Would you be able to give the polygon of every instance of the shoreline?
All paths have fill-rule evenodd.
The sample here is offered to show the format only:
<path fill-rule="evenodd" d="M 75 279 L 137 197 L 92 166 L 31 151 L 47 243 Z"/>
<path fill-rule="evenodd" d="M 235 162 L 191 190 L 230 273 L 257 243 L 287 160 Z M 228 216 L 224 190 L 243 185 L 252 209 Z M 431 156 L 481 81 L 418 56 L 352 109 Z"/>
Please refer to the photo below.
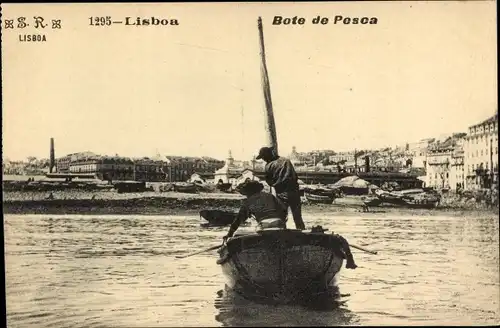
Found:
<path fill-rule="evenodd" d="M 123 215 L 137 214 L 144 215 L 174 215 L 193 214 L 197 215 L 201 209 L 216 209 L 237 212 L 241 203 L 243 196 L 235 194 L 213 193 L 190 194 L 173 192 L 161 193 L 150 192 L 146 193 L 117 194 L 109 192 L 61 193 L 54 192 L 54 199 L 46 199 L 48 192 L 3 192 L 3 214 L 91 214 L 104 215 L 108 214 Z M 370 213 L 410 212 L 416 215 L 420 213 L 467 212 L 493 212 L 498 213 L 498 208 L 487 208 L 484 204 L 448 202 L 434 209 L 416 209 L 385 205 L 370 208 Z M 304 212 L 332 212 L 357 213 L 362 212 L 361 207 L 362 202 L 359 197 L 346 197 L 335 200 L 333 204 L 320 204 L 302 203 Z"/>

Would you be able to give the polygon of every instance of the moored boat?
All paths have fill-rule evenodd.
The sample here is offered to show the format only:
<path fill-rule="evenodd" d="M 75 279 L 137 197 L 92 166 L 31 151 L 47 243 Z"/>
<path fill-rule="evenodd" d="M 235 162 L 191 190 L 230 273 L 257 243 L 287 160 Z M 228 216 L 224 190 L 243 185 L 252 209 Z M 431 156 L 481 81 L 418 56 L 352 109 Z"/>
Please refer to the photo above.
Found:
<path fill-rule="evenodd" d="M 370 188 L 372 185 L 367 181 L 358 177 L 354 175 L 353 176 L 349 176 L 341 179 L 335 183 L 327 186 L 331 188 L 337 189 L 345 195 L 365 195 L 369 194 Z"/>
<path fill-rule="evenodd" d="M 431 195 L 424 194 L 422 195 L 417 195 L 412 197 L 406 196 L 403 197 L 402 200 L 404 202 L 405 206 L 412 208 L 422 208 L 429 209 L 437 207 L 439 205 L 440 201 L 438 197 Z"/>
<path fill-rule="evenodd" d="M 113 184 L 114 189 L 116 189 L 118 193 L 129 193 L 140 192 L 144 192 L 147 190 L 145 182 L 135 181 L 121 181 Z"/>
<path fill-rule="evenodd" d="M 203 226 L 224 226 L 229 225 L 235 220 L 237 216 L 236 212 L 225 211 L 214 209 L 210 210 L 203 210 L 199 212 L 201 218 L 205 219 L 207 221 L 200 224 Z"/>
<path fill-rule="evenodd" d="M 438 206 L 440 202 L 440 196 L 433 192 L 425 191 L 421 189 L 410 189 L 412 190 L 393 191 L 389 192 L 389 191 L 380 190 L 374 191 L 382 203 L 386 203 L 405 207 L 416 208 L 433 208 Z"/>
<path fill-rule="evenodd" d="M 304 189 L 304 194 L 306 198 L 309 202 L 314 203 L 331 204 L 335 198 L 339 196 L 338 190 L 324 187 L 308 187 Z"/>
<path fill-rule="evenodd" d="M 162 183 L 161 185 L 160 183 L 159 190 L 161 192 L 166 192 L 173 191 L 174 189 L 174 184 L 172 183 Z"/>
<path fill-rule="evenodd" d="M 327 204 L 332 204 L 335 198 L 333 193 L 332 193 L 329 195 L 324 195 L 312 193 L 309 191 L 305 191 L 305 196 L 308 201 L 312 203 Z"/>
<path fill-rule="evenodd" d="M 342 243 L 338 235 L 328 234 L 322 232 L 306 232 L 298 230 L 284 229 L 268 229 L 255 233 L 236 236 L 228 241 L 219 251 L 220 258 L 217 262 L 221 267 L 227 281 L 227 286 L 239 293 L 250 298 L 259 298 L 274 301 L 280 303 L 293 303 L 307 300 L 328 292 L 329 288 L 335 283 L 335 277 L 341 269 L 345 256 L 342 249 Z"/>
<path fill-rule="evenodd" d="M 109 190 L 113 189 L 113 185 L 106 185 L 100 184 L 96 184 L 95 187 L 98 190 Z"/>
<path fill-rule="evenodd" d="M 230 192 L 232 187 L 232 184 L 230 183 L 218 183 L 216 186 L 217 189 L 224 192 Z"/>
<path fill-rule="evenodd" d="M 174 191 L 184 193 L 197 193 L 198 188 L 197 187 L 194 183 L 174 183 L 173 187 Z"/>
<path fill-rule="evenodd" d="M 382 200 L 380 198 L 376 197 L 366 197 L 362 200 L 364 205 L 369 206 L 377 206 L 381 204 L 382 202 Z"/>

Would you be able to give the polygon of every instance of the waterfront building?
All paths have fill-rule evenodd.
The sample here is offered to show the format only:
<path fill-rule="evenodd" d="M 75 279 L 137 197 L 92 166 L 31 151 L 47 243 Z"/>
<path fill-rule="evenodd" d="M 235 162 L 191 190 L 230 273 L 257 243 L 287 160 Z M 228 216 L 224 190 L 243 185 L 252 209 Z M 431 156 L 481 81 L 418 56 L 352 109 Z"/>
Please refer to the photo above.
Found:
<path fill-rule="evenodd" d="M 195 173 L 196 162 L 196 158 L 192 157 L 172 156 L 166 156 L 167 167 L 168 171 L 168 181 L 172 182 L 187 181 L 191 174 Z"/>
<path fill-rule="evenodd" d="M 448 145 L 438 145 L 430 148 L 427 153 L 426 170 L 426 187 L 429 187 L 437 189 L 450 189 L 450 182 L 449 184 L 450 177 L 451 157 L 453 153 L 454 149 L 451 145 L 447 144 Z"/>
<path fill-rule="evenodd" d="M 117 156 L 102 156 L 87 152 L 68 155 L 58 160 L 58 165 L 63 164 L 64 171 L 58 170 L 59 173 L 82 174 L 91 174 L 102 180 L 113 180 L 154 181 L 165 181 L 166 175 L 164 172 L 165 163 L 161 161 L 156 161 L 148 158 L 144 158 L 133 160 L 129 158 Z"/>
<path fill-rule="evenodd" d="M 68 172 L 60 171 L 58 170 L 59 173 L 82 174 L 92 174 L 97 178 L 103 180 L 134 180 L 134 162 L 129 158 L 114 156 L 102 156 L 87 152 L 85 153 L 81 153 L 69 155 L 62 158 L 62 161 L 58 161 L 57 163 L 63 163 L 69 166 Z M 70 158 L 69 163 L 68 162 L 68 157 Z"/>
<path fill-rule="evenodd" d="M 160 160 L 154 160 L 146 157 L 134 160 L 134 174 L 133 181 L 158 182 L 162 182 L 167 181 L 168 175 L 168 166 L 167 162 Z"/>
<path fill-rule="evenodd" d="M 449 180 L 451 190 L 457 191 L 464 189 L 465 185 L 465 177 L 464 154 L 465 154 L 464 149 L 465 138 L 460 138 L 457 143 L 451 155 L 450 170 L 450 182 Z"/>
<path fill-rule="evenodd" d="M 75 158 L 74 160 L 70 160 L 67 164 L 69 173 L 76 173 L 97 174 L 102 168 L 101 162 L 102 160 L 100 156 L 94 155 L 96 156 L 83 157 Z M 61 173 L 66 173 L 64 172 L 58 172 Z"/>
<path fill-rule="evenodd" d="M 3 162 L 3 174 L 6 175 L 25 175 L 26 173 L 26 168 L 27 164 L 25 162 L 21 161 L 7 161 Z"/>
<path fill-rule="evenodd" d="M 224 166 L 225 162 L 214 158 L 208 157 L 194 157 L 172 156 L 166 156 L 168 179 L 168 181 L 176 182 L 179 181 L 187 181 L 191 175 L 197 172 L 208 173 L 212 173 Z"/>
<path fill-rule="evenodd" d="M 354 151 L 347 152 L 339 152 L 329 156 L 328 159 L 328 164 L 331 164 L 332 168 L 327 165 L 329 171 L 334 172 L 338 172 L 355 173 L 364 171 L 363 165 L 359 165 L 362 161 L 360 154 Z"/>
<path fill-rule="evenodd" d="M 429 146 L 435 140 L 432 138 L 427 138 L 425 139 L 421 139 L 420 141 L 408 144 L 408 152 L 411 157 L 412 161 L 412 167 L 419 168 L 425 168 L 426 166 L 427 151 Z"/>
<path fill-rule="evenodd" d="M 248 168 L 249 169 L 260 171 L 264 171 L 265 169 L 265 165 L 266 165 L 265 161 L 261 160 L 256 160 L 254 155 L 254 157 L 250 162 L 250 164 Z M 300 166 L 297 168 L 299 169 L 302 167 Z"/>
<path fill-rule="evenodd" d="M 234 185 L 238 185 L 243 183 L 249 180 L 256 181 L 258 181 L 262 183 L 264 187 L 264 191 L 271 192 L 271 189 L 265 180 L 265 174 L 264 170 L 260 170 L 244 169 L 240 174 L 239 176 L 235 178 L 235 180 Z"/>
<path fill-rule="evenodd" d="M 117 156 L 102 156 L 99 163 L 98 168 L 97 177 L 102 180 L 114 180 L 129 181 L 134 180 L 134 161 L 129 158 Z"/>
<path fill-rule="evenodd" d="M 61 173 L 69 173 L 69 169 L 71 161 L 71 159 L 70 155 L 68 155 L 61 158 L 56 159 L 56 172 Z"/>
<path fill-rule="evenodd" d="M 334 155 L 336 153 L 332 150 L 315 150 L 308 152 L 297 152 L 296 147 L 292 147 L 292 152 L 287 156 L 283 156 L 290 160 L 294 166 L 298 168 L 302 167 L 306 168 L 307 167 L 314 167 L 326 160 L 328 160 L 330 156 Z"/>
<path fill-rule="evenodd" d="M 370 151 L 366 150 L 358 150 L 346 152 L 340 152 L 328 157 L 328 165 L 320 165 L 322 169 L 327 168 L 329 172 L 353 173 L 351 174 L 377 172 L 397 172 L 404 168 L 410 167 L 412 163 L 412 155 L 402 147 L 395 150 L 390 148 Z"/>
<path fill-rule="evenodd" d="M 225 162 L 209 157 L 196 157 L 166 156 L 164 160 L 160 158 L 154 159 L 146 157 L 140 158 L 134 160 L 129 158 L 117 156 L 103 156 L 90 152 L 82 152 L 67 155 L 56 160 L 56 166 L 58 174 L 84 174 L 93 175 L 100 179 L 107 180 L 128 180 L 153 182 L 168 181 L 187 181 L 192 173 L 199 172 L 207 172 L 212 173 L 223 166 Z"/>
<path fill-rule="evenodd" d="M 64 170 L 58 170 L 58 173 L 81 174 L 92 175 L 101 180 L 134 180 L 134 161 L 128 158 L 117 156 L 103 156 L 88 152 L 84 153 L 72 154 L 55 161 L 59 166 L 62 162 Z M 66 166 L 69 166 L 66 172 Z"/>
<path fill-rule="evenodd" d="M 296 147 L 294 146 L 293 145 L 291 153 L 289 154 L 288 158 L 294 166 L 300 166 L 304 165 L 305 160 L 302 158 L 301 158 L 300 154 L 296 151 Z"/>
<path fill-rule="evenodd" d="M 99 155 L 89 151 L 84 151 L 86 152 L 81 152 L 69 154 L 60 158 L 56 159 L 56 171 L 59 173 L 70 173 L 70 165 L 75 162 L 86 159 L 87 158 L 93 158 L 99 156 Z"/>
<path fill-rule="evenodd" d="M 370 172 L 398 172 L 407 166 L 406 161 L 408 160 L 405 158 L 400 156 L 396 157 L 389 151 L 385 151 L 381 153 L 375 153 L 370 156 Z"/>
<path fill-rule="evenodd" d="M 427 150 L 426 171 L 426 186 L 438 189 L 447 189 L 452 190 L 463 189 L 465 176 L 464 169 L 464 154 L 463 147 L 465 140 L 465 133 L 458 133 L 450 136 L 445 140 L 432 143 Z"/>
<path fill-rule="evenodd" d="M 348 151 L 350 152 L 340 152 L 333 155 L 329 156 L 329 161 L 335 163 L 343 162 L 345 163 L 350 162 L 354 162 L 355 157 L 353 151 Z"/>
<path fill-rule="evenodd" d="M 294 145 L 291 152 L 287 157 L 292 163 L 295 167 L 303 167 L 309 165 L 314 165 L 314 158 L 313 158 L 305 153 L 301 153 L 297 152 L 296 148 Z"/>
<path fill-rule="evenodd" d="M 231 151 L 229 151 L 225 164 L 223 167 L 215 171 L 214 176 L 214 183 L 230 183 L 236 185 L 237 178 L 240 177 L 245 168 L 240 166 L 236 166 L 234 162 Z"/>
<path fill-rule="evenodd" d="M 66 155 L 60 158 L 56 159 L 56 171 L 59 173 L 70 173 L 70 166 L 72 163 L 84 158 L 97 156 L 97 155 L 91 152 L 80 152 L 78 153 L 74 153 Z"/>
<path fill-rule="evenodd" d="M 198 162 L 197 171 L 202 172 L 212 173 L 221 168 L 225 165 L 225 161 L 217 159 L 210 157 L 204 156 L 203 158 L 202 156 Z"/>
<path fill-rule="evenodd" d="M 491 187 L 492 182 L 498 184 L 498 112 L 495 115 L 477 124 L 470 126 L 465 144 L 465 151 L 464 162 L 466 174 L 465 185 L 465 189 L 479 189 Z"/>

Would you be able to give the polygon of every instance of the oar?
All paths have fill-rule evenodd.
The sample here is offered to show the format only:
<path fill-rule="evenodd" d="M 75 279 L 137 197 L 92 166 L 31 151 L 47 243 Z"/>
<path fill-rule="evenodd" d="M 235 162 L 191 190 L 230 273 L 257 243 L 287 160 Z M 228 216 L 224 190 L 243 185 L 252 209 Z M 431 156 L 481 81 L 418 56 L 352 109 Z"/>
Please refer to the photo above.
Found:
<path fill-rule="evenodd" d="M 221 244 L 221 245 L 214 246 L 206 249 L 204 250 L 199 251 L 186 255 L 179 255 L 175 257 L 177 258 L 185 258 L 193 256 L 199 254 L 207 252 L 213 250 L 217 249 L 223 246 L 225 244 Z"/>
<path fill-rule="evenodd" d="M 366 252 L 372 254 L 376 255 L 378 253 L 375 251 L 371 251 L 359 246 L 351 244 L 349 244 L 349 246 L 355 248 Z"/>

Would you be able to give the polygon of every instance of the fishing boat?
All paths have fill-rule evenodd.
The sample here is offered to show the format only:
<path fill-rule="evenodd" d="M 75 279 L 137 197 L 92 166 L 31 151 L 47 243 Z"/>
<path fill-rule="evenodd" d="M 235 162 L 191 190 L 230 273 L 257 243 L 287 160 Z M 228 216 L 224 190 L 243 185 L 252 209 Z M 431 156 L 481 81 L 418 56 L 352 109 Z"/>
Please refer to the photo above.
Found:
<path fill-rule="evenodd" d="M 128 193 L 143 192 L 147 190 L 145 182 L 135 181 L 120 181 L 122 182 L 117 182 L 113 184 L 114 189 L 119 193 Z"/>
<path fill-rule="evenodd" d="M 159 190 L 161 192 L 166 192 L 173 191 L 174 189 L 174 184 L 172 183 L 162 183 L 161 185 L 160 183 Z"/>
<path fill-rule="evenodd" d="M 96 184 L 95 187 L 98 190 L 109 190 L 113 189 L 113 185 Z"/>
<path fill-rule="evenodd" d="M 218 183 L 216 186 L 217 189 L 224 192 L 230 192 L 231 190 L 232 184 L 230 183 Z"/>
<path fill-rule="evenodd" d="M 330 285 L 334 283 L 336 275 L 340 271 L 345 257 L 341 243 L 342 237 L 338 235 L 327 234 L 319 225 L 309 231 L 302 230 L 272 228 L 249 234 L 237 234 L 221 246 L 219 250 L 219 257 L 217 261 L 227 279 L 227 286 L 245 296 L 253 298 L 261 298 L 282 303 L 293 303 L 315 297 L 319 294 L 327 292 Z M 263 36 L 262 21 L 259 16 L 258 23 L 261 60 L 261 73 L 265 107 L 265 126 L 268 143 L 278 155 L 278 149 L 276 133 L 265 55 Z"/>
<path fill-rule="evenodd" d="M 323 186 L 309 186 L 304 189 L 304 194 L 308 202 L 312 203 L 325 204 L 332 204 L 335 198 L 339 197 L 339 189 L 333 189 Z"/>
<path fill-rule="evenodd" d="M 435 208 L 439 205 L 440 201 L 439 197 L 429 194 L 423 193 L 418 195 L 410 196 L 404 196 L 403 195 L 402 200 L 405 206 L 411 208 L 417 208 L 430 209 Z"/>
<path fill-rule="evenodd" d="M 364 205 L 367 206 L 379 206 L 382 202 L 382 200 L 381 199 L 377 197 L 372 196 L 370 197 L 366 197 L 362 200 Z"/>
<path fill-rule="evenodd" d="M 324 195 L 313 193 L 309 191 L 305 191 L 304 193 L 307 200 L 308 201 L 312 203 L 325 204 L 332 204 L 335 198 L 333 193 L 330 193 L 330 195 Z"/>
<path fill-rule="evenodd" d="M 283 304 L 295 303 L 309 300 L 326 293 L 335 283 L 335 277 L 342 267 L 345 256 L 341 249 L 341 243 L 338 236 L 321 231 L 317 233 L 290 229 L 267 229 L 257 233 L 238 235 L 228 241 L 219 251 L 220 257 L 217 262 L 221 267 L 227 281 L 226 285 L 238 293 L 249 298 L 271 300 Z"/>
<path fill-rule="evenodd" d="M 433 192 L 425 191 L 422 189 L 408 189 L 410 190 L 394 191 L 376 190 L 375 193 L 381 202 L 382 203 L 386 203 L 398 206 L 413 208 L 424 208 L 428 209 L 437 207 L 440 202 L 440 196 Z"/>
<path fill-rule="evenodd" d="M 205 222 L 199 223 L 203 226 L 223 226 L 230 225 L 236 218 L 238 213 L 235 212 L 225 211 L 214 209 L 209 210 L 201 210 L 199 213 L 200 217 L 207 221 Z"/>
<path fill-rule="evenodd" d="M 370 186 L 373 186 L 369 182 L 356 176 L 348 176 L 341 179 L 335 183 L 327 186 L 333 189 L 339 190 L 342 194 L 347 195 L 365 195 L 369 194 Z"/>
<path fill-rule="evenodd" d="M 181 183 L 174 183 L 173 187 L 174 191 L 184 193 L 197 193 L 197 186 L 193 183 L 185 183 L 179 182 Z"/>

